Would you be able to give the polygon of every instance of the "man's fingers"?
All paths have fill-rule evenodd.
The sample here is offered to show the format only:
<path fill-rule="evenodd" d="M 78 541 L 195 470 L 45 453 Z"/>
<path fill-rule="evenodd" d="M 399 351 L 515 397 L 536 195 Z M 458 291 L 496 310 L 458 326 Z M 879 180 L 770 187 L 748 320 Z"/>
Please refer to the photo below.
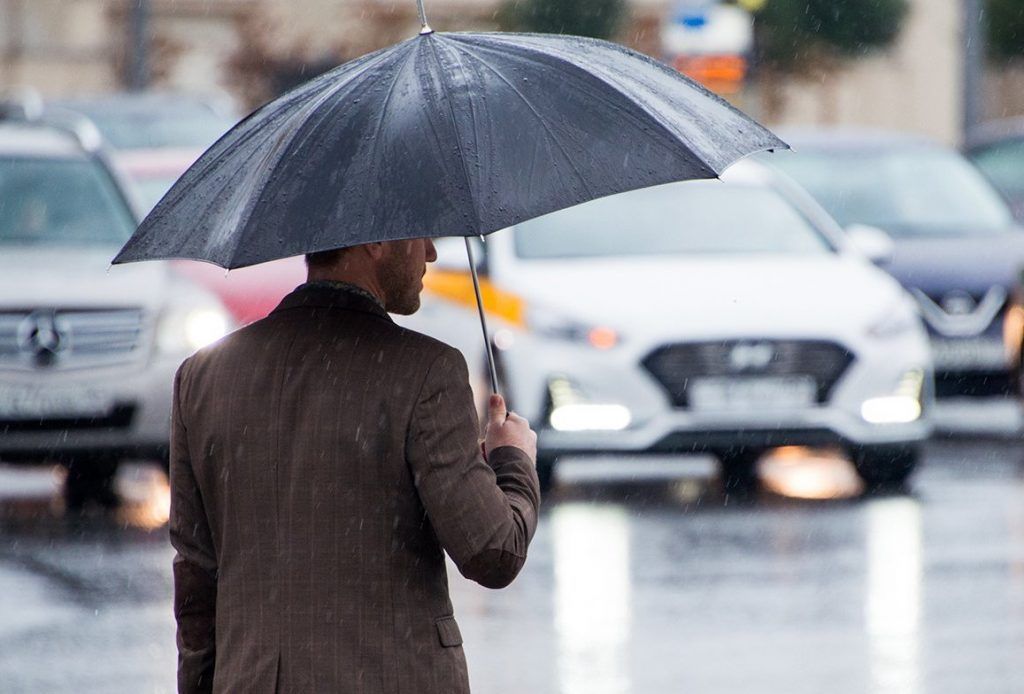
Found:
<path fill-rule="evenodd" d="M 489 403 L 489 417 L 490 421 L 498 423 L 503 423 L 508 415 L 506 408 L 505 402 L 501 395 L 496 394 L 492 394 Z"/>
<path fill-rule="evenodd" d="M 528 421 L 524 418 L 514 412 L 509 412 L 507 416 L 508 421 L 512 421 L 516 423 L 527 424 L 528 426 Z"/>

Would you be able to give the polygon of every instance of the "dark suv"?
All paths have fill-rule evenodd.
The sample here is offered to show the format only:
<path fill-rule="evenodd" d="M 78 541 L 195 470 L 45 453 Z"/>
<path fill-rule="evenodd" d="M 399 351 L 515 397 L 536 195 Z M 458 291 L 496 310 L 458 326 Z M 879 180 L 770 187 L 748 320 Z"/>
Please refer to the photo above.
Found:
<path fill-rule="evenodd" d="M 802 185 L 844 226 L 865 225 L 882 229 L 895 241 L 892 258 L 885 266 L 916 298 L 932 341 L 937 396 L 936 425 L 947 429 L 1020 427 L 1019 374 L 1024 327 L 1014 289 L 1024 258 L 1024 232 L 1014 221 L 1008 205 L 979 172 L 957 152 L 919 136 L 867 131 L 822 130 L 785 133 L 794 150 L 767 159 Z"/>

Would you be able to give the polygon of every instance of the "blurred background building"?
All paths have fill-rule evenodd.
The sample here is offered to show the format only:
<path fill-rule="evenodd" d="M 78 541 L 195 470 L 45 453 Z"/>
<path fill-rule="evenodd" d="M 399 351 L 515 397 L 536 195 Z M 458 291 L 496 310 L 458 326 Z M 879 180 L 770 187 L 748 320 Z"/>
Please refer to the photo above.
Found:
<path fill-rule="evenodd" d="M 331 66 L 414 34 L 417 28 L 415 0 L 0 0 L 0 90 L 32 86 L 48 96 L 117 91 L 144 84 L 154 88 L 232 95 L 244 111 Z M 780 8 L 802 5 L 788 0 L 594 0 L 585 4 L 616 14 L 608 24 L 614 39 L 706 77 L 710 85 L 770 124 L 849 124 L 917 130 L 949 143 L 959 141 L 963 123 L 964 67 L 968 9 L 981 1 L 889 0 L 890 15 L 879 14 L 880 27 L 859 27 L 880 37 L 875 46 L 855 44 L 832 54 L 800 43 L 798 32 L 779 31 L 769 20 L 788 21 Z M 522 14 L 532 6 L 557 7 L 569 0 L 461 0 L 427 0 L 428 15 L 435 28 L 446 30 L 522 28 Z M 1024 62 L 1003 53 L 999 61 L 988 61 L 980 110 L 982 120 L 1024 113 Z M 762 25 L 750 37 L 710 36 L 719 26 L 713 15 L 723 4 L 740 13 L 754 12 Z M 742 56 L 700 56 L 680 62 L 679 45 L 712 46 L 717 42 Z M 782 68 L 765 60 L 765 32 L 796 56 Z M 858 7 L 886 4 L 834 0 L 832 6 L 849 5 L 851 17 Z M 858 42 L 863 39 L 846 34 L 838 36 Z M 807 1 L 811 10 L 822 2 Z"/>

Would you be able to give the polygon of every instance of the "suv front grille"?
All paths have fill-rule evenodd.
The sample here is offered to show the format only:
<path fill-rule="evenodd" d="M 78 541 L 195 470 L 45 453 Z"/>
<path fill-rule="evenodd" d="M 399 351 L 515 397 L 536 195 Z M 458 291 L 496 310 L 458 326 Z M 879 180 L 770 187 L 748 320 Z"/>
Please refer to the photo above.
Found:
<path fill-rule="evenodd" d="M 38 309 L 0 312 L 0 369 L 13 370 L 58 369 L 62 370 L 114 365 L 134 361 L 141 352 L 144 334 L 144 315 L 141 309 Z"/>
<path fill-rule="evenodd" d="M 832 389 L 854 360 L 853 354 L 841 345 L 826 341 L 770 340 L 741 340 L 667 345 L 657 349 L 643 360 L 643 365 L 667 391 L 676 407 L 687 407 L 689 403 L 687 391 L 690 380 L 701 377 L 810 376 L 815 380 L 817 402 L 823 403 L 827 401 Z"/>
<path fill-rule="evenodd" d="M 130 428 L 135 412 L 135 405 L 119 404 L 108 415 L 95 417 L 57 417 L 30 419 L 0 419 L 0 434 L 13 433 L 96 430 L 118 430 Z"/>

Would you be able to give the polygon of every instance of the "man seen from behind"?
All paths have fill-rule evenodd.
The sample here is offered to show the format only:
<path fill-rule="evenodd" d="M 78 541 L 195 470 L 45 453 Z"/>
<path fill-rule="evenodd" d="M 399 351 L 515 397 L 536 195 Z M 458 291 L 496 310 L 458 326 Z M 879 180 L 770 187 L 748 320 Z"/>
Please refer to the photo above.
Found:
<path fill-rule="evenodd" d="M 445 551 L 464 576 L 492 589 L 507 586 L 521 570 L 538 521 L 539 487 L 535 469 L 536 435 L 523 418 L 507 412 L 500 396 L 491 396 L 483 449 L 465 361 L 455 348 L 394 324 L 388 313 L 411 314 L 419 308 L 423 273 L 437 255 L 429 239 L 368 244 L 307 255 L 308 281 L 286 297 L 267 318 L 245 327 L 185 361 L 176 377 L 172 425 L 170 537 L 175 548 L 174 572 L 180 692 L 331 692 L 453 694 L 470 691 L 461 637 L 448 594 Z"/>

